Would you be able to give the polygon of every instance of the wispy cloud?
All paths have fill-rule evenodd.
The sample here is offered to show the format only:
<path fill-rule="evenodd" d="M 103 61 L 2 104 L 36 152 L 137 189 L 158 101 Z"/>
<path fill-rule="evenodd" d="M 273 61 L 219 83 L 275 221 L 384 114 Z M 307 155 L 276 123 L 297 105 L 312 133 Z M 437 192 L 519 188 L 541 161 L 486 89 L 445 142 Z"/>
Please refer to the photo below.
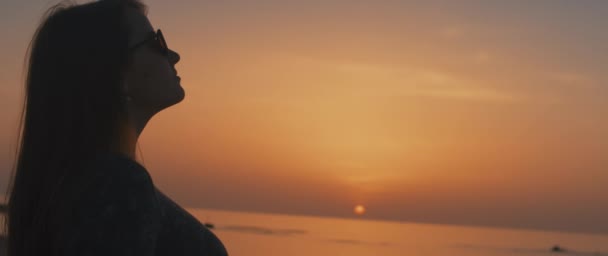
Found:
<path fill-rule="evenodd" d="M 496 90 L 477 88 L 443 88 L 441 89 L 421 89 L 411 90 L 404 93 L 406 94 L 416 96 L 423 96 L 437 98 L 461 100 L 472 101 L 501 102 L 517 102 L 523 100 L 522 96 L 517 96 L 511 93 L 501 92 Z"/>
<path fill-rule="evenodd" d="M 471 101 L 503 102 L 503 103 L 523 101 L 526 98 L 514 92 L 493 87 L 489 84 L 478 81 L 474 78 L 461 76 L 452 73 L 434 69 L 394 67 L 388 67 L 380 65 L 374 65 L 362 63 L 350 63 L 338 63 L 334 64 L 334 69 L 340 72 L 345 72 L 354 77 L 359 76 L 364 76 L 368 81 L 373 79 L 374 77 L 385 86 L 388 92 L 411 96 L 419 96 L 443 99 Z M 481 52 L 474 57 L 480 61 L 485 61 L 490 57 L 487 53 Z"/>
<path fill-rule="evenodd" d="M 466 35 L 466 29 L 464 26 L 460 25 L 450 25 L 452 26 L 447 26 L 439 29 L 439 34 L 444 37 L 447 38 L 458 38 L 462 37 Z"/>
<path fill-rule="evenodd" d="M 487 51 L 483 50 L 479 50 L 472 54 L 472 58 L 474 62 L 481 64 L 482 63 L 487 63 L 493 59 L 493 57 L 491 53 Z"/>
<path fill-rule="evenodd" d="M 551 72 L 546 72 L 545 77 L 551 82 L 558 83 L 564 85 L 576 86 L 581 87 L 595 87 L 597 84 L 597 79 L 590 75 L 572 71 L 549 71 Z"/>

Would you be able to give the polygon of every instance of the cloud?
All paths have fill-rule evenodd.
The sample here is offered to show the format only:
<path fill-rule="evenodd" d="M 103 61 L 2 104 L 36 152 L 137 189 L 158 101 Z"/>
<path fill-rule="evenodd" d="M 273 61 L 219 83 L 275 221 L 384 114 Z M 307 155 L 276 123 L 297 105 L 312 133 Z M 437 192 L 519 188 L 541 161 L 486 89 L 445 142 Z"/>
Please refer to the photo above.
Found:
<path fill-rule="evenodd" d="M 360 245 L 364 245 L 383 246 L 388 246 L 392 245 L 391 243 L 387 242 L 374 242 L 366 241 L 351 239 L 329 239 L 326 241 L 342 244 Z"/>
<path fill-rule="evenodd" d="M 551 82 L 558 83 L 564 85 L 576 86 L 583 87 L 595 87 L 597 83 L 597 79 L 591 75 L 570 71 L 550 71 L 545 73 L 546 78 Z"/>
<path fill-rule="evenodd" d="M 521 101 L 523 99 L 521 96 L 517 96 L 513 94 L 496 90 L 479 88 L 440 88 L 435 89 L 418 89 L 405 92 L 405 94 L 415 96 L 421 96 L 445 99 L 472 101 L 493 102 L 506 102 L 504 103 Z"/>
<path fill-rule="evenodd" d="M 245 233 L 249 233 L 263 235 L 280 236 L 284 236 L 299 235 L 308 233 L 308 231 L 299 229 L 278 229 L 270 228 L 255 226 L 248 226 L 234 225 L 236 226 L 231 226 L 217 227 L 218 230 L 228 231 L 232 231 Z"/>
<path fill-rule="evenodd" d="M 347 72 L 351 77 L 361 76 L 367 79 L 367 81 L 371 80 L 375 77 L 387 87 L 395 93 L 403 95 L 429 97 L 443 99 L 471 101 L 498 102 L 505 103 L 523 101 L 524 97 L 515 93 L 495 88 L 488 84 L 482 83 L 471 77 L 465 77 L 441 70 L 420 68 L 400 68 L 350 62 L 352 63 L 335 64 L 335 69 L 340 72 Z M 490 57 L 487 53 L 481 52 L 475 57 L 482 61 L 486 60 Z"/>
<path fill-rule="evenodd" d="M 442 37 L 454 39 L 455 38 L 460 38 L 466 35 L 466 29 L 462 26 L 453 25 L 451 26 L 447 26 L 440 29 L 439 28 L 439 33 Z"/>
<path fill-rule="evenodd" d="M 479 50 L 473 54 L 473 58 L 472 58 L 475 63 L 481 64 L 489 62 L 492 58 L 494 56 L 487 51 Z"/>

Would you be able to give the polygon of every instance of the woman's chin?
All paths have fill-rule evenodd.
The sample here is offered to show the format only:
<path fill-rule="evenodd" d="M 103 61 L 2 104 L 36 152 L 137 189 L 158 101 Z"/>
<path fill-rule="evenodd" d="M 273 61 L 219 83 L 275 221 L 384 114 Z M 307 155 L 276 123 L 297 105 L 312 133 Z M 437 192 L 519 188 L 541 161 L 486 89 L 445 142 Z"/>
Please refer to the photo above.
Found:
<path fill-rule="evenodd" d="M 179 84 L 178 83 L 179 90 L 178 88 L 177 99 L 178 97 L 178 102 L 175 103 L 178 103 L 184 100 L 185 96 L 185 91 L 181 85 Z"/>
<path fill-rule="evenodd" d="M 185 93 L 182 87 L 180 86 L 179 85 L 179 89 L 174 92 L 170 94 L 166 94 L 166 97 L 160 101 L 159 102 L 157 109 L 159 109 L 158 111 L 162 110 L 177 104 L 184 100 L 185 96 Z"/>

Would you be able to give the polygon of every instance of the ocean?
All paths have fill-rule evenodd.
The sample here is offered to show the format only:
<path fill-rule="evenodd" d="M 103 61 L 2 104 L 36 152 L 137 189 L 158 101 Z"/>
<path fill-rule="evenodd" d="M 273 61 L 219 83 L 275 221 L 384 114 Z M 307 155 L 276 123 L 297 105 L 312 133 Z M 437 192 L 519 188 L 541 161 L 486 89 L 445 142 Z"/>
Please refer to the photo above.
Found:
<path fill-rule="evenodd" d="M 189 208 L 188 211 L 202 222 L 210 222 L 214 224 L 213 232 L 222 240 L 231 256 L 289 256 L 330 255 L 361 256 L 379 255 L 386 256 L 408 255 L 419 256 L 481 256 L 516 255 L 528 256 L 543 255 L 571 255 L 608 256 L 608 235 L 600 235 L 509 229 L 406 223 L 399 222 L 284 215 L 237 212 Z M 560 252 L 551 252 L 555 244 L 564 250 Z"/>

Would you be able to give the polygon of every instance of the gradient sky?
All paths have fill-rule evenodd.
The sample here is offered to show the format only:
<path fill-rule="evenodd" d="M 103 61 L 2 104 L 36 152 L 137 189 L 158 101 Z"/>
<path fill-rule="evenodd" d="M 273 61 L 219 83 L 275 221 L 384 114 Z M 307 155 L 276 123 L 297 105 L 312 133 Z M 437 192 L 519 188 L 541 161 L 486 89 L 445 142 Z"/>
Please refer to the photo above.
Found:
<path fill-rule="evenodd" d="M 354 205 L 363 204 L 369 209 L 365 217 L 408 221 L 608 233 L 608 39 L 608 1 L 314 1 L 147 1 L 152 25 L 162 29 L 170 47 L 182 54 L 182 60 L 177 66 L 187 97 L 182 103 L 155 116 L 139 139 L 144 162 L 158 187 L 186 207 L 191 207 L 351 217 Z M 27 45 L 43 12 L 56 1 L 3 0 L 0 6 L 1 55 L 0 76 L 0 189 L 5 192 L 15 144 L 22 85 L 22 65 Z"/>

